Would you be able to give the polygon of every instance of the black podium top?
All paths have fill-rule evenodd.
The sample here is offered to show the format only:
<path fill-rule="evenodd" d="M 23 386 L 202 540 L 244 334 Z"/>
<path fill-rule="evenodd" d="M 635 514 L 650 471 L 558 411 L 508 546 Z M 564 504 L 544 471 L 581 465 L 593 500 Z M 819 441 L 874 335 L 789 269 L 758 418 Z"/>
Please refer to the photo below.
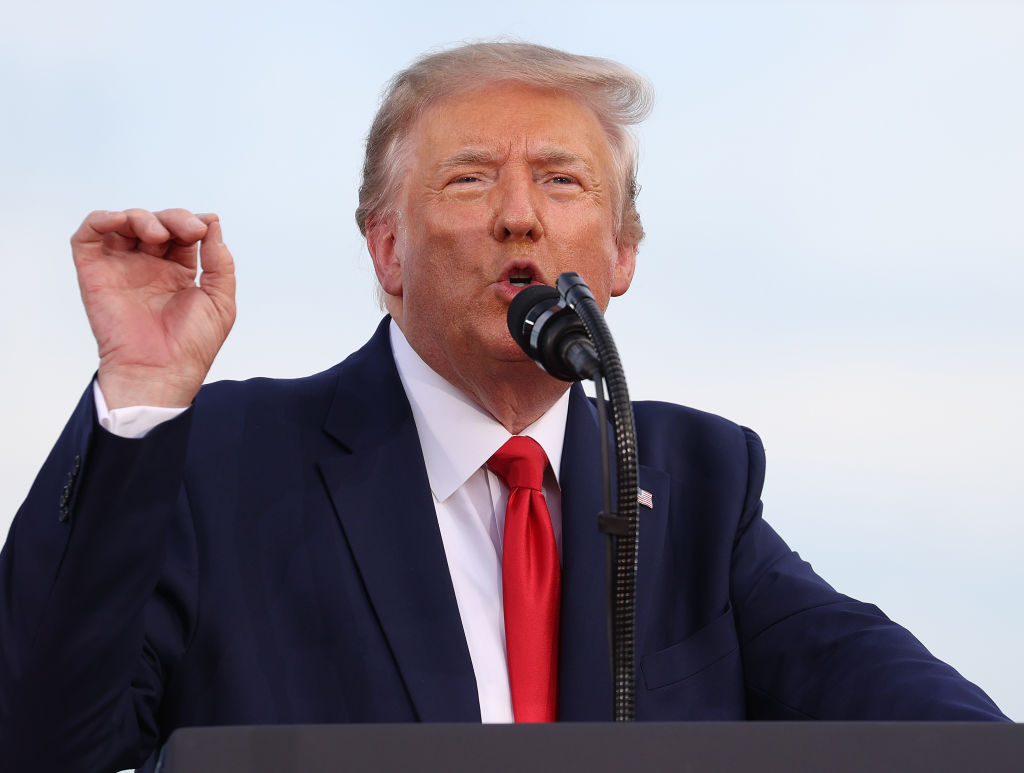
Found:
<path fill-rule="evenodd" d="M 899 773 L 947 771 L 1024 771 L 1024 724 L 972 723 L 741 723 L 639 723 L 635 724 L 567 723 L 540 725 L 330 725 L 194 728 L 175 731 L 166 747 L 159 773 L 221 773 L 227 770 L 252 773 L 312 773 L 440 771 L 447 773 L 529 773 L 683 771 L 695 773 L 750 770 L 762 773 L 805 771 Z"/>

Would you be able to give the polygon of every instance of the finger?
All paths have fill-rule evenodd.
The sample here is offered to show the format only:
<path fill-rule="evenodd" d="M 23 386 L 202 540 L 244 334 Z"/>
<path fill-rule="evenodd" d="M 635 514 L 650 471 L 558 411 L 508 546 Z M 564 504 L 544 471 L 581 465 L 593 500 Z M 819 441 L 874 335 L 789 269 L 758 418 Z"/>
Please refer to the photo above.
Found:
<path fill-rule="evenodd" d="M 154 213 L 159 222 L 164 226 L 178 244 L 185 245 L 195 244 L 206 235 L 207 224 L 189 210 L 177 208 L 164 210 Z"/>
<path fill-rule="evenodd" d="M 125 211 L 128 220 L 122 228 L 117 229 L 117 233 L 127 238 L 136 238 L 141 244 L 152 245 L 162 245 L 171 239 L 171 234 L 152 211 L 140 209 L 129 209 Z"/>
<path fill-rule="evenodd" d="M 211 220 L 208 225 L 207 236 L 202 240 L 200 252 L 202 268 L 199 285 L 208 294 L 225 315 L 229 315 L 228 325 L 234 320 L 235 275 L 233 258 L 224 241 L 219 220 Z"/>
<path fill-rule="evenodd" d="M 75 246 L 101 242 L 104 236 L 111 233 L 124 226 L 127 221 L 126 213 L 117 211 L 97 210 L 88 214 L 71 238 L 71 244 Z"/>
<path fill-rule="evenodd" d="M 185 209 L 173 209 L 159 212 L 155 214 L 172 234 L 172 241 L 162 256 L 176 262 L 194 271 L 198 266 L 198 252 L 196 243 L 208 235 L 208 222 L 215 221 L 217 216 L 206 213 L 195 215 Z"/>
<path fill-rule="evenodd" d="M 125 224 L 114 233 L 108 236 L 105 242 L 105 248 L 119 252 L 142 252 L 153 256 L 162 258 L 170 246 L 171 234 L 160 222 L 152 212 L 142 209 L 135 208 L 124 211 L 127 218 Z"/>

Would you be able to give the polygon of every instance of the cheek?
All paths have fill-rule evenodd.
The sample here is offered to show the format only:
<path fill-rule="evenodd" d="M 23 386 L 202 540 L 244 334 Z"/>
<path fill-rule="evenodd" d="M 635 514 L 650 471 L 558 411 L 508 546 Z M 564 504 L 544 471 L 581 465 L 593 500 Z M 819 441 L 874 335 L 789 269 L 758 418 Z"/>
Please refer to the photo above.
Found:
<path fill-rule="evenodd" d="M 615 237 L 614 230 L 610 228 L 607 218 L 601 218 L 600 222 L 591 224 L 581 229 L 579 261 L 586 266 L 596 284 L 606 293 L 610 291 L 617 274 L 616 269 L 619 259 L 619 252 Z"/>
<path fill-rule="evenodd" d="M 433 220 L 428 228 L 423 229 L 413 254 L 421 264 L 428 264 L 432 270 L 443 273 L 446 282 L 455 282 L 464 276 L 468 278 L 483 266 L 490 251 L 490 235 L 478 222 L 460 213 Z"/>
<path fill-rule="evenodd" d="M 430 217 L 420 221 L 415 236 L 410 238 L 410 247 L 421 253 L 450 253 L 458 251 L 461 246 L 470 247 L 483 231 L 479 218 L 458 208 L 448 207 L 441 211 L 432 213 Z"/>
<path fill-rule="evenodd" d="M 445 208 L 434 221 L 431 229 L 431 238 L 434 243 L 455 250 L 460 246 L 470 247 L 489 237 L 491 219 L 488 208 L 479 204 L 469 205 L 461 202 L 459 205 Z"/>

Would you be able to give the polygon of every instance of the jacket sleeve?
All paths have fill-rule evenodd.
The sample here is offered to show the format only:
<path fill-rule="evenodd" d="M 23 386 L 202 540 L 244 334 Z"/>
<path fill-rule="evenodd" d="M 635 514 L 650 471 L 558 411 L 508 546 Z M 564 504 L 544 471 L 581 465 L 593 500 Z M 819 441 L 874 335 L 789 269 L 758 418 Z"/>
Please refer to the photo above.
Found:
<path fill-rule="evenodd" d="M 141 440 L 118 438 L 97 426 L 91 389 L 86 392 L 45 463 L 14 520 L 0 559 L 0 753 L 13 770 L 103 771 L 134 767 L 144 760 L 157 740 L 156 715 L 166 671 L 185 648 L 195 617 L 195 546 L 189 518 L 174 518 L 187 506 L 182 481 L 192 410 L 158 427 Z"/>
<path fill-rule="evenodd" d="M 754 719 L 892 720 L 1008 720 L 986 694 L 946 664 L 934 657 L 910 632 L 888 619 L 877 607 L 857 601 L 835 591 L 762 520 L 761 492 L 765 467 L 764 450 L 756 434 L 744 428 L 749 462 L 747 495 L 733 550 L 731 588 L 742 652 L 748 715 Z"/>

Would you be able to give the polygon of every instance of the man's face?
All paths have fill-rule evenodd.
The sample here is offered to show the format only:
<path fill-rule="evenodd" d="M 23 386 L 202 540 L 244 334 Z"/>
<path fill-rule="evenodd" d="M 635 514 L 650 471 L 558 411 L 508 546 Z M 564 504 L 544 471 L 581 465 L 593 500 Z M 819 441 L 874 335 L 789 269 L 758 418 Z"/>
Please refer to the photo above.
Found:
<path fill-rule="evenodd" d="M 506 316 L 510 300 L 528 284 L 554 284 L 560 272 L 578 271 L 591 288 L 602 309 L 611 296 L 626 292 L 633 274 L 636 247 L 616 244 L 611 152 L 605 134 L 590 108 L 564 94 L 506 81 L 438 102 L 425 112 L 410 131 L 411 159 L 397 203 L 398 215 L 387 223 L 370 225 L 367 241 L 393 316 L 420 357 L 453 383 L 500 365 L 527 359 L 508 334 Z"/>

